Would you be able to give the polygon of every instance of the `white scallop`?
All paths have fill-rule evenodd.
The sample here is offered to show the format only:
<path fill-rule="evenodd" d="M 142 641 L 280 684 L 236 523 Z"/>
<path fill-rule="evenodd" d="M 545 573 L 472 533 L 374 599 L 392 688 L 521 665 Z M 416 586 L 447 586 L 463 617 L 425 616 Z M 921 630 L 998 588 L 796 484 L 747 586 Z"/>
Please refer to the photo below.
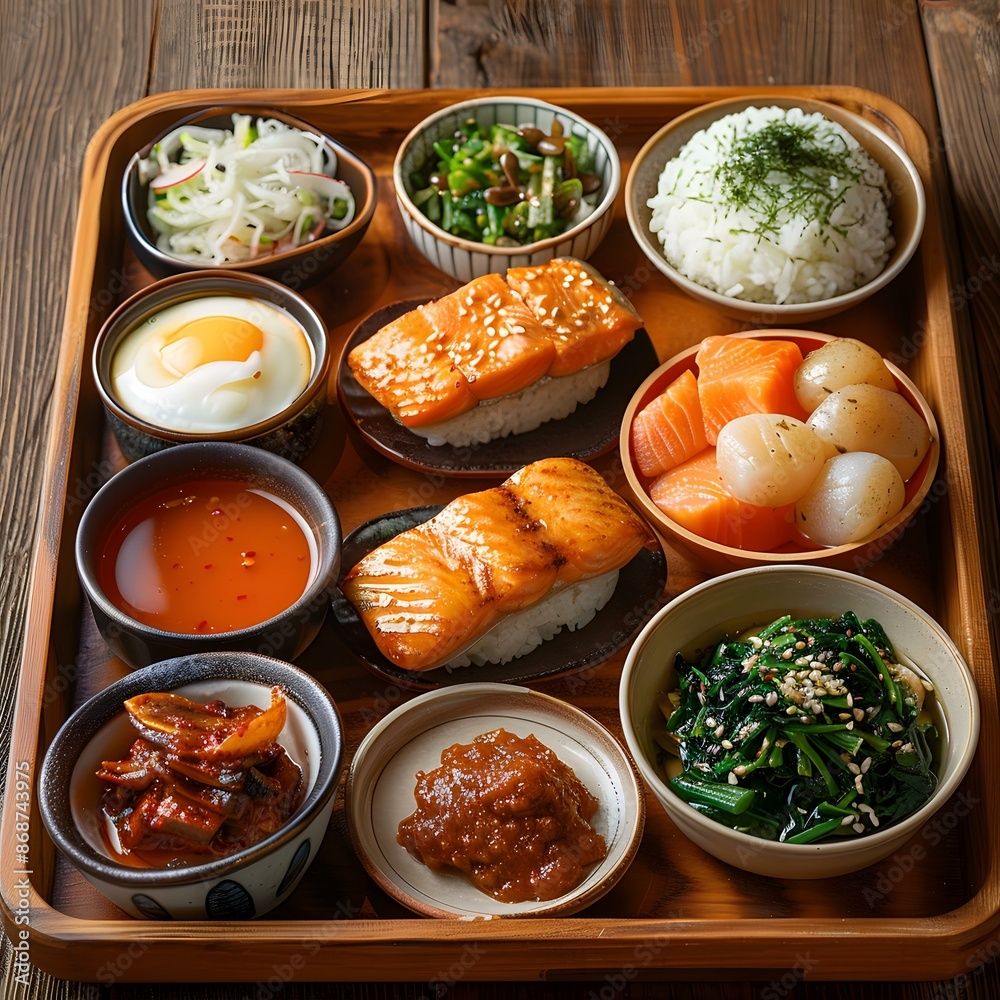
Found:
<path fill-rule="evenodd" d="M 920 464 L 930 445 L 930 432 L 924 420 L 899 393 L 864 384 L 853 384 L 835 391 L 809 416 L 807 423 L 818 435 L 831 443 L 841 452 L 866 451 L 880 455 L 890 460 L 896 467 L 905 482 Z"/>
<path fill-rule="evenodd" d="M 904 483 L 894 464 L 881 456 L 866 452 L 854 452 L 835 456 L 828 460 L 810 489 L 796 504 L 795 515 L 796 525 L 803 534 L 821 545 L 833 546 L 845 544 L 864 538 L 899 512 L 904 504 Z"/>
<path fill-rule="evenodd" d="M 716 458 L 723 481 L 730 493 L 738 499 L 754 505 L 775 507 L 794 502 L 808 490 L 819 473 L 825 461 L 834 451 L 805 424 L 797 419 L 779 414 L 758 414 L 744 415 L 728 422 L 719 433 L 716 449 Z"/>
<path fill-rule="evenodd" d="M 896 383 L 879 352 L 869 345 L 852 338 L 836 338 L 808 354 L 794 375 L 794 391 L 799 402 L 808 413 L 813 412 L 832 392 L 849 385 L 862 383 L 874 385 L 890 391 L 896 391 Z"/>

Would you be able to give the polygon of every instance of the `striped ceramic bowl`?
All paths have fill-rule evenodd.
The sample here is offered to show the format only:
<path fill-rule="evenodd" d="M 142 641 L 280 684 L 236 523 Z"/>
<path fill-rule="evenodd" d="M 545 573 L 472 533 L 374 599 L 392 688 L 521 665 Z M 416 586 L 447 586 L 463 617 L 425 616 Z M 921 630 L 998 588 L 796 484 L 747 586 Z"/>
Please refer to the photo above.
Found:
<path fill-rule="evenodd" d="M 454 104 L 431 115 L 416 126 L 402 142 L 395 158 L 393 176 L 397 201 L 407 232 L 419 250 L 436 267 L 464 283 L 487 273 L 503 273 L 507 268 L 537 264 L 562 255 L 585 259 L 594 252 L 607 233 L 612 221 L 612 207 L 620 186 L 621 176 L 620 160 L 612 141 L 601 129 L 570 111 L 533 98 L 521 96 L 492 96 Z M 432 223 L 413 203 L 410 176 L 434 155 L 433 142 L 445 137 L 451 137 L 457 127 L 471 117 L 486 127 L 498 123 L 536 127 L 549 134 L 554 119 L 558 119 L 565 133 L 586 137 L 601 184 L 598 203 L 591 214 L 561 235 L 518 247 L 495 247 L 454 236 Z"/>

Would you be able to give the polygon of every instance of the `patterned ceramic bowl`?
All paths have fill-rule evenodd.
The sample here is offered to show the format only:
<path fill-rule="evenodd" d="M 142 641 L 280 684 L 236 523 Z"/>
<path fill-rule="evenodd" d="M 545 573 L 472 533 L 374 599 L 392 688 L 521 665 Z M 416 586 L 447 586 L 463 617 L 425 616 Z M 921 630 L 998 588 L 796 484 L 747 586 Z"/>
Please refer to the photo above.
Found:
<path fill-rule="evenodd" d="M 324 688 L 310 676 L 286 662 L 250 653 L 207 653 L 160 662 L 119 679 L 84 704 L 62 726 L 47 751 L 39 777 L 39 802 L 44 825 L 56 845 L 96 888 L 130 915 L 164 920 L 209 919 L 249 919 L 267 912 L 290 894 L 316 856 L 328 826 L 340 777 L 343 744 L 342 729 L 337 709 Z M 303 772 L 304 798 L 282 828 L 250 848 L 200 864 L 167 868 L 132 867 L 112 858 L 100 805 L 101 787 L 95 773 L 104 760 L 123 758 L 137 735 L 122 707 L 125 700 L 143 693 L 170 691 L 202 703 L 221 698 L 230 706 L 254 704 L 265 709 L 270 703 L 270 688 L 277 683 L 285 689 L 287 717 L 278 741 Z"/>
<path fill-rule="evenodd" d="M 407 231 L 417 247 L 432 264 L 462 282 L 490 273 L 503 273 L 507 268 L 537 264 L 559 256 L 570 256 L 585 260 L 594 252 L 607 233 L 612 221 L 612 207 L 619 189 L 621 177 L 620 161 L 613 143 L 602 130 L 571 111 L 526 96 L 497 96 L 471 100 L 450 106 L 429 116 L 410 132 L 400 146 L 394 162 L 393 177 L 397 201 Z M 411 174 L 422 167 L 434 154 L 433 143 L 443 138 L 450 138 L 458 127 L 471 117 L 484 127 L 499 123 L 534 127 L 550 134 L 554 120 L 559 120 L 565 135 L 574 134 L 585 138 L 595 164 L 595 171 L 601 182 L 594 210 L 581 221 L 560 235 L 517 247 L 492 246 L 455 236 L 431 222 L 414 203 Z"/>

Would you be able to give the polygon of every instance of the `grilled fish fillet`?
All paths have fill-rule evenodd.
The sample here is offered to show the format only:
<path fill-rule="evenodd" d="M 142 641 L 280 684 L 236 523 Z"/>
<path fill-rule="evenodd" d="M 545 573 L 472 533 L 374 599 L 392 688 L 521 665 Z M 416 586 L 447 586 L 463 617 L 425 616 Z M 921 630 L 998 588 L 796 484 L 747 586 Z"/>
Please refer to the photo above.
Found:
<path fill-rule="evenodd" d="M 414 671 L 431 670 L 448 662 L 508 615 L 537 603 L 556 589 L 621 568 L 654 539 L 645 523 L 592 467 L 572 458 L 552 458 L 529 464 L 496 488 L 456 498 L 432 519 L 394 537 L 364 557 L 345 577 L 340 588 L 357 610 L 381 652 L 397 666 Z"/>

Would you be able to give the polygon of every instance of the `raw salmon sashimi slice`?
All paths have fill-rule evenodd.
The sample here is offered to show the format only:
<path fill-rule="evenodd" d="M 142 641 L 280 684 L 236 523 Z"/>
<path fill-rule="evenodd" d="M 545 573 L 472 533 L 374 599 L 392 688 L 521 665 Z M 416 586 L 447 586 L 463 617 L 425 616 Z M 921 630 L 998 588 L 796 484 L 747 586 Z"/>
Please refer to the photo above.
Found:
<path fill-rule="evenodd" d="M 386 325 L 350 352 L 348 364 L 357 381 L 405 426 L 418 426 L 448 419 L 467 411 L 478 404 L 464 375 L 459 371 L 441 343 L 441 337 L 420 310 L 413 310 Z"/>
<path fill-rule="evenodd" d="M 520 391 L 546 375 L 557 352 L 548 334 L 531 311 L 498 274 L 488 274 L 473 281 L 457 291 L 423 306 L 419 310 L 447 349 L 452 361 L 465 377 L 470 391 L 478 401 L 496 398 Z"/>
<path fill-rule="evenodd" d="M 658 477 L 650 487 L 650 497 L 660 510 L 677 523 L 703 538 L 731 547 L 769 552 L 795 537 L 794 503 L 776 507 L 761 507 L 739 501 L 729 493 L 724 484 L 716 462 L 715 447 L 709 447 L 694 457 Z"/>
<path fill-rule="evenodd" d="M 458 498 L 425 523 L 396 536 L 363 557 L 339 585 L 361 617 L 381 652 L 399 667 L 417 671 L 433 669 L 454 658 L 506 616 L 547 598 L 554 588 L 617 570 L 653 539 L 646 525 L 591 467 L 573 459 L 551 459 L 528 466 L 496 488 Z"/>
<path fill-rule="evenodd" d="M 543 265 L 514 268 L 507 270 L 507 283 L 517 292 L 548 332 L 554 345 L 556 355 L 548 372 L 553 377 L 568 375 L 611 359 L 632 339 L 642 320 L 627 298 L 590 265 L 573 258 L 556 258 Z"/>
<path fill-rule="evenodd" d="M 635 415 L 631 430 L 631 442 L 636 461 L 643 475 L 653 478 L 686 461 L 708 446 L 697 381 L 691 370 L 686 370 Z"/>
<path fill-rule="evenodd" d="M 804 420 L 808 418 L 798 401 L 794 391 L 794 374 L 803 359 L 799 346 L 792 341 L 758 339 L 727 336 L 711 336 L 703 341 L 695 357 L 699 371 L 697 381 L 708 443 L 714 445 L 723 426 L 736 417 L 752 413 L 778 413 Z"/>

